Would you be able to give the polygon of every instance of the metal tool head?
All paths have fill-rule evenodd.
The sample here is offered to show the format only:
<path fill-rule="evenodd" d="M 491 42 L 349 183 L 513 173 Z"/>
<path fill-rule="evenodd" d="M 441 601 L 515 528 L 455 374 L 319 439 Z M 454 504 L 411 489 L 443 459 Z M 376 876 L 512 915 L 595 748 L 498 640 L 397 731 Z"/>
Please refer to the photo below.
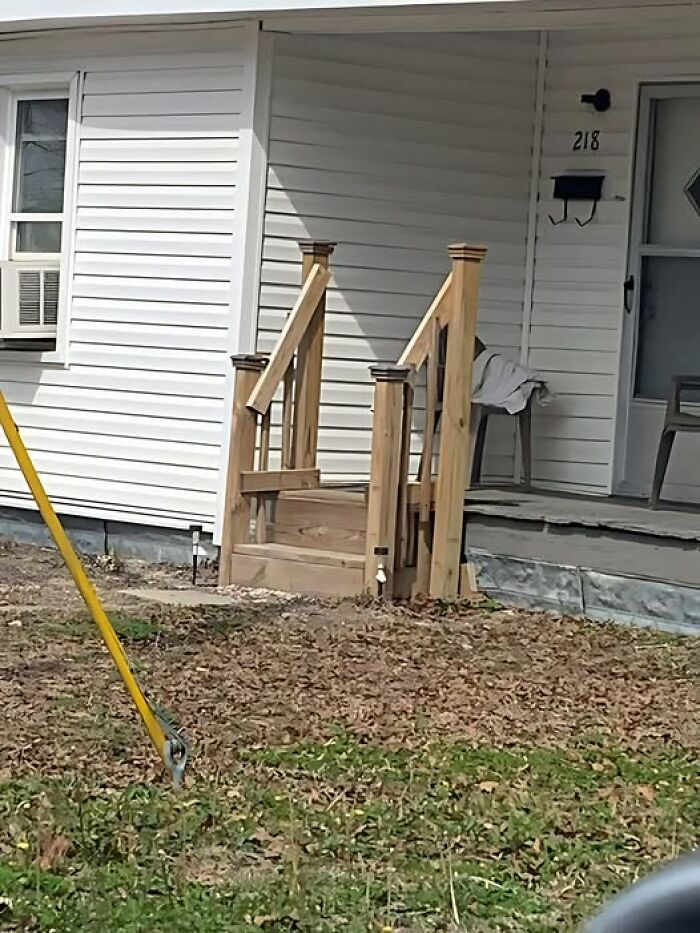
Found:
<path fill-rule="evenodd" d="M 181 737 L 177 736 L 168 738 L 165 744 L 163 755 L 163 760 L 171 775 L 174 788 L 179 789 L 182 785 L 189 755 L 189 750 L 187 745 Z"/>

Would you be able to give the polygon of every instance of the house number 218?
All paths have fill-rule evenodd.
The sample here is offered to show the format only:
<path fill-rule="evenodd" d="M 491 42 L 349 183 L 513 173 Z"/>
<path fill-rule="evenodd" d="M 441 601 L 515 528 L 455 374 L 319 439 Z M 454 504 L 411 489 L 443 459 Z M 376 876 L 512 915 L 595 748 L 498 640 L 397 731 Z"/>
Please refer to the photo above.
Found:
<path fill-rule="evenodd" d="M 573 151 L 598 151 L 600 147 L 600 130 L 587 131 L 579 130 L 574 133 L 574 140 L 572 148 Z"/>

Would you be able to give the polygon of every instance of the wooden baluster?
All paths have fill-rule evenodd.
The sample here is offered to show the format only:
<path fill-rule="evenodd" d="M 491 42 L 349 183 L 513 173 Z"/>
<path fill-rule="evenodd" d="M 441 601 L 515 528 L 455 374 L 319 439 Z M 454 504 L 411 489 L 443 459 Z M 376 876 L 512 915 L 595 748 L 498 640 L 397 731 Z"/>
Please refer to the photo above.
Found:
<path fill-rule="evenodd" d="M 294 449 L 293 464 L 295 468 L 312 468 L 316 465 L 318 441 L 319 416 L 325 319 L 326 295 L 324 290 L 311 323 L 299 345 L 297 356 L 293 424 L 293 435 Z M 328 268 L 335 244 L 325 241 L 303 241 L 299 243 L 302 253 L 302 273 L 304 282 L 315 264 Z"/>
<path fill-rule="evenodd" d="M 231 556 L 236 545 L 247 542 L 249 538 L 251 514 L 250 499 L 241 494 L 241 472 L 253 470 L 255 454 L 257 415 L 246 407 L 247 401 L 266 363 L 266 358 L 255 355 L 232 356 L 232 362 L 235 369 L 233 407 L 231 423 L 221 548 L 220 552 L 219 585 L 226 586 L 231 582 Z"/>
<path fill-rule="evenodd" d="M 269 466 L 271 415 L 271 406 L 262 417 L 260 435 L 260 444 L 258 460 L 258 470 L 264 472 L 268 470 Z M 267 542 L 267 528 L 266 497 L 264 493 L 257 496 L 256 533 L 256 543 L 262 544 Z"/>
<path fill-rule="evenodd" d="M 409 479 L 414 389 L 411 381 L 407 380 L 404 385 L 403 411 L 401 429 L 401 439 L 397 509 L 397 528 L 395 556 L 395 574 L 407 566 L 409 541 L 408 484 Z M 399 595 L 410 595 L 410 593 L 403 593 Z"/>
<path fill-rule="evenodd" d="M 404 398 L 404 387 L 410 372 L 407 367 L 390 366 L 386 367 L 373 367 L 370 371 L 375 381 L 374 412 L 371 453 L 371 468 L 369 488 L 365 572 L 365 591 L 374 596 L 382 595 L 389 600 L 393 597 L 401 453 Z M 380 564 L 385 569 L 386 583 L 382 586 L 376 577 Z"/>
<path fill-rule="evenodd" d="M 430 595 L 436 598 L 455 598 L 459 595 L 464 497 L 471 454 L 470 422 L 472 391 L 472 375 L 481 264 L 486 254 L 486 249 L 459 244 L 449 248 L 453 266 L 451 287 L 453 304 L 447 352 L 441 425 L 440 452 L 435 509 L 435 521 L 430 586 Z"/>
<path fill-rule="evenodd" d="M 294 453 L 292 443 L 293 397 L 294 387 L 294 360 L 285 371 L 283 386 L 282 421 L 281 464 L 282 469 L 291 469 L 294 465 Z"/>
<path fill-rule="evenodd" d="M 438 322 L 434 319 L 432 329 L 429 354 L 427 360 L 425 425 L 420 477 L 420 498 L 418 519 L 417 566 L 413 595 L 425 595 L 429 594 L 432 551 L 431 519 L 433 487 L 432 478 L 438 389 L 439 338 L 440 332 Z"/>
<path fill-rule="evenodd" d="M 261 421 L 260 444 L 258 459 L 258 470 L 262 472 L 267 471 L 269 467 L 270 437 L 271 419 L 271 407 L 267 411 L 263 416 Z"/>

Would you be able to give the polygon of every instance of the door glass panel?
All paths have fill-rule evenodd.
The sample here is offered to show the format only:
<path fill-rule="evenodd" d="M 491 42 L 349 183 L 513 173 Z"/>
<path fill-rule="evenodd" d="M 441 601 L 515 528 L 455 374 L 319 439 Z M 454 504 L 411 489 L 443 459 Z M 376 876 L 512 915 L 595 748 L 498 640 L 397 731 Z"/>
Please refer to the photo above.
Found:
<path fill-rule="evenodd" d="M 678 374 L 700 374 L 700 258 L 646 256 L 643 260 L 637 359 L 635 379 L 635 396 L 647 399 L 667 399 L 672 377 Z"/>

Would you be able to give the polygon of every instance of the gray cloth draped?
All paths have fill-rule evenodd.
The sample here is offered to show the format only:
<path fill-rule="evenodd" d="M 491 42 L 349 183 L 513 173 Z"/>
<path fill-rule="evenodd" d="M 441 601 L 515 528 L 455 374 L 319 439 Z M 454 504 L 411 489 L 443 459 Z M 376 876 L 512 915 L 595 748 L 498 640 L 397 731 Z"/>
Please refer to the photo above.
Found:
<path fill-rule="evenodd" d="M 541 404 L 547 404 L 552 397 L 543 378 L 531 369 L 518 365 L 491 351 L 483 350 L 474 360 L 472 381 L 473 393 L 472 400 L 474 404 L 504 409 L 510 414 L 516 414 L 526 407 L 531 396 L 535 393 L 537 401 Z"/>

